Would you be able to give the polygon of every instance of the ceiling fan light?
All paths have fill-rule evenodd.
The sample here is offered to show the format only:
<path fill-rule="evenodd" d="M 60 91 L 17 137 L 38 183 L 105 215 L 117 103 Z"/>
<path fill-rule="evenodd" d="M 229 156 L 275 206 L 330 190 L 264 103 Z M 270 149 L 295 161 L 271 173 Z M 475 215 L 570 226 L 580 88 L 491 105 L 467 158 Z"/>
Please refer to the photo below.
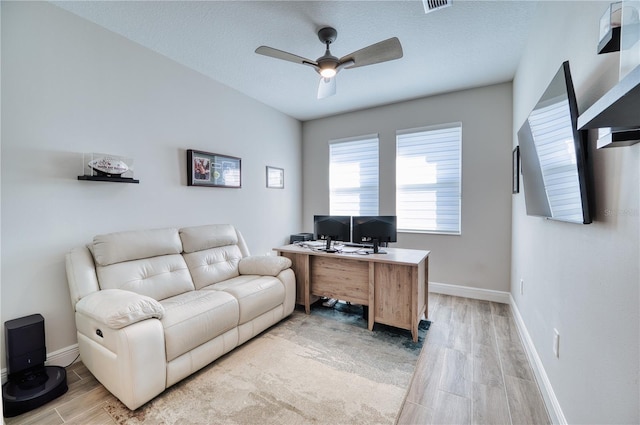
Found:
<path fill-rule="evenodd" d="M 325 68 L 320 70 L 320 75 L 325 78 L 331 78 L 335 76 L 337 72 L 336 69 L 332 68 Z"/>

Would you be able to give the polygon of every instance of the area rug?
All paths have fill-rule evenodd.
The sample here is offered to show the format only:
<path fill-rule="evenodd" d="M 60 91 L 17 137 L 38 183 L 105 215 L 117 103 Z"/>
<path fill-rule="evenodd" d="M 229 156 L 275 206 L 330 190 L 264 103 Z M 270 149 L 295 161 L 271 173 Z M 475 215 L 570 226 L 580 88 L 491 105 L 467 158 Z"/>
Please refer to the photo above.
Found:
<path fill-rule="evenodd" d="M 309 316 L 297 308 L 291 316 L 172 387 L 135 411 L 131 411 L 118 401 L 110 402 L 105 408 L 117 424 L 387 424 L 394 422 L 403 402 L 429 323 L 421 321 L 419 342 L 413 343 L 409 332 L 376 324 L 373 332 L 368 331 L 361 307 L 338 303 L 335 308 L 314 308 Z"/>

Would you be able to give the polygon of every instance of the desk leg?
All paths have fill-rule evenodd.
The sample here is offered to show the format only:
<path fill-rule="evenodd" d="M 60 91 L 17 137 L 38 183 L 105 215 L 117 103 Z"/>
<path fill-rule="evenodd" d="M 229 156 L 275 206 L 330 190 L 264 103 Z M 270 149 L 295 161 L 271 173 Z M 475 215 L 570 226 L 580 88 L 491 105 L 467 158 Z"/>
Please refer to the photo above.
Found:
<path fill-rule="evenodd" d="M 311 296 L 310 291 L 310 255 L 305 255 L 304 258 L 304 305 L 306 314 L 310 314 L 310 300 Z"/>
<path fill-rule="evenodd" d="M 418 266 L 412 270 L 412 295 L 411 299 L 413 313 L 411 319 L 411 329 L 412 337 L 414 342 L 418 342 L 418 330 L 420 322 L 423 316 L 427 319 L 428 311 L 428 262 L 429 258 L 427 257 L 425 261 L 421 262 Z"/>
<path fill-rule="evenodd" d="M 420 276 L 419 268 L 412 268 L 411 275 L 411 307 L 412 311 L 411 320 L 411 331 L 413 342 L 417 342 L 418 338 L 418 327 L 420 320 L 420 307 L 421 303 L 419 298 Z"/>
<path fill-rule="evenodd" d="M 372 332 L 374 324 L 376 311 L 375 306 L 375 262 L 369 262 L 369 284 L 368 293 L 369 297 L 368 316 L 368 329 Z"/>

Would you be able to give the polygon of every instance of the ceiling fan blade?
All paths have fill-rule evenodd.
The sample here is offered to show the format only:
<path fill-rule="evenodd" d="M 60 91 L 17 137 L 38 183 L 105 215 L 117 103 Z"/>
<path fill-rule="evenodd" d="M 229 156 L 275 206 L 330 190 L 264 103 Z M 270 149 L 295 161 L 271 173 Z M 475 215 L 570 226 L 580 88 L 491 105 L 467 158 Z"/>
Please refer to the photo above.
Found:
<path fill-rule="evenodd" d="M 331 78 L 321 78 L 318 89 L 317 98 L 322 99 L 336 94 L 336 78 L 335 76 Z"/>
<path fill-rule="evenodd" d="M 317 62 L 300 56 L 296 55 L 280 50 L 266 46 L 259 46 L 255 51 L 255 53 L 283 60 L 301 64 L 305 65 L 309 65 L 313 67 L 318 67 Z"/>
<path fill-rule="evenodd" d="M 369 65 L 397 59 L 401 58 L 403 55 L 402 47 L 397 37 L 393 37 L 386 40 L 382 41 L 361 49 L 345 56 L 338 60 L 341 64 L 348 61 L 353 61 L 354 65 L 346 66 L 347 69 Z"/>

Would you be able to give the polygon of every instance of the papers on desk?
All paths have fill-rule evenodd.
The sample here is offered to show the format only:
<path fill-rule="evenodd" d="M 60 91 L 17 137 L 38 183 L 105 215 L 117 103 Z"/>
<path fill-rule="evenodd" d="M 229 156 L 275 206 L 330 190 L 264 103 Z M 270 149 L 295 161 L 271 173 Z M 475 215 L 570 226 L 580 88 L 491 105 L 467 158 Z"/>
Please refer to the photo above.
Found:
<path fill-rule="evenodd" d="M 347 253 L 355 253 L 364 249 L 361 247 L 353 247 L 345 246 L 340 249 L 340 252 Z"/>
<path fill-rule="evenodd" d="M 332 248 L 337 250 L 337 253 L 353 254 L 356 253 L 360 254 L 364 254 L 369 253 L 366 251 L 372 251 L 363 246 L 351 246 L 339 244 L 332 244 Z M 326 241 L 305 241 L 296 244 L 309 249 L 323 251 L 326 246 Z"/>

